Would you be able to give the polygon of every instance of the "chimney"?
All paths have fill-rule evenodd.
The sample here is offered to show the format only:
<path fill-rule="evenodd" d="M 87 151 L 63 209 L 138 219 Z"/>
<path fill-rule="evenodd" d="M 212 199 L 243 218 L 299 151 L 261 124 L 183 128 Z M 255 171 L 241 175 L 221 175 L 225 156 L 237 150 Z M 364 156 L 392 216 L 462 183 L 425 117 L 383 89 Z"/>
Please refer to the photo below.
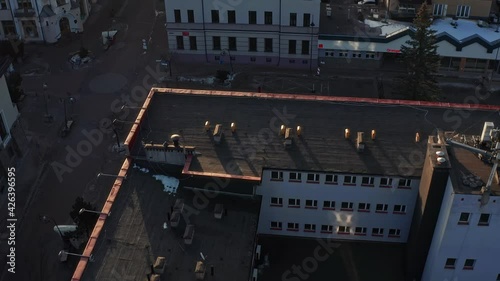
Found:
<path fill-rule="evenodd" d="M 363 139 L 364 137 L 364 133 L 362 132 L 357 132 L 357 137 L 356 144 L 358 152 L 362 152 L 364 150 L 365 146 Z"/>
<path fill-rule="evenodd" d="M 376 139 L 376 132 L 377 131 L 373 130 L 371 132 L 371 139 L 374 140 Z"/>
<path fill-rule="evenodd" d="M 207 133 L 210 129 L 210 122 L 208 121 L 206 121 L 204 127 L 205 131 L 207 131 Z"/>
<path fill-rule="evenodd" d="M 349 139 L 350 135 L 350 131 L 347 127 L 345 130 L 345 135 L 344 133 L 345 139 Z"/>
<path fill-rule="evenodd" d="M 299 138 L 302 134 L 302 130 L 301 126 L 297 126 L 297 135 Z"/>
<path fill-rule="evenodd" d="M 285 133 L 285 138 L 284 145 L 285 149 L 287 149 L 291 148 L 293 142 L 292 135 L 292 129 L 290 128 L 286 128 Z"/>
<path fill-rule="evenodd" d="M 285 134 L 286 127 L 284 126 L 286 125 L 281 125 L 279 133 L 279 136 L 281 136 Z"/>
<path fill-rule="evenodd" d="M 420 135 L 417 131 L 415 138 L 415 142 L 418 143 L 420 142 Z"/>

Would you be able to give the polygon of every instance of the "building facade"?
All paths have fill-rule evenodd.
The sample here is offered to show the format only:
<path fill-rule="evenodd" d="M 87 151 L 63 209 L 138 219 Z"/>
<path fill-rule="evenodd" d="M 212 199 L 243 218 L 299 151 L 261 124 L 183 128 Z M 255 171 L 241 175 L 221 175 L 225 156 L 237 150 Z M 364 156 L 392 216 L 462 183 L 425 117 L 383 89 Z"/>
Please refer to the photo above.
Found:
<path fill-rule="evenodd" d="M 320 0 L 266 1 L 262 0 L 249 2 L 240 0 L 224 2 L 218 1 L 213 2 L 203 1 L 190 2 L 175 0 L 166 0 L 165 4 L 169 50 L 172 61 L 179 60 L 231 64 L 257 64 L 277 66 L 302 67 L 317 68 L 317 38 L 319 23 Z"/>

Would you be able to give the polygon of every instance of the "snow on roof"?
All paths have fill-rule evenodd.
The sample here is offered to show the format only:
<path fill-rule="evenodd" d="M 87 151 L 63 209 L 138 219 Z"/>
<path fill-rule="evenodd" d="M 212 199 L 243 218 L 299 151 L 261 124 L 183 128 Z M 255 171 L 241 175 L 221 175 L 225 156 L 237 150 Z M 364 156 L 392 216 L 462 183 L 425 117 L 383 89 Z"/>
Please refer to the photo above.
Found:
<path fill-rule="evenodd" d="M 389 36 L 395 33 L 408 29 L 410 25 L 401 22 L 389 21 L 385 22 L 369 20 L 370 19 L 365 19 L 364 22 L 367 25 L 372 28 L 380 28 L 381 32 L 380 36 Z"/>
<path fill-rule="evenodd" d="M 500 33 L 494 31 L 497 29 L 497 25 L 491 25 L 488 27 L 480 27 L 477 25 L 478 21 L 459 19 L 457 21 L 457 27 L 455 28 L 451 25 L 452 19 L 450 18 L 443 19 L 435 19 L 432 24 L 432 29 L 437 31 L 436 36 L 442 33 L 446 33 L 459 41 L 462 41 L 472 36 L 476 35 L 491 43 L 500 40 Z"/>

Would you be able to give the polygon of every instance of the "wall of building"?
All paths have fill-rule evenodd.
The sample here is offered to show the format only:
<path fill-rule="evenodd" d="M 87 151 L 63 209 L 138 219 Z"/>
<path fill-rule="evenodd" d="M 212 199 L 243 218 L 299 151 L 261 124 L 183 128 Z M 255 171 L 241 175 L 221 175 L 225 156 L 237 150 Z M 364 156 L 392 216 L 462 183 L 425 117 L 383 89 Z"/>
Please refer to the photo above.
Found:
<path fill-rule="evenodd" d="M 470 18 L 489 18 L 492 1 L 490 0 L 459 0 L 461 1 L 453 0 L 436 0 L 438 1 L 433 1 L 433 5 L 439 4 L 443 4 L 447 5 L 447 10 L 446 15 L 452 17 L 457 15 L 457 9 L 459 5 L 464 6 L 470 6 Z"/>
<path fill-rule="evenodd" d="M 380 187 L 380 176 L 374 176 L 374 186 L 362 186 L 362 175 L 347 175 L 337 174 L 339 184 L 331 184 L 325 183 L 327 174 L 319 173 L 319 183 L 310 183 L 306 181 L 308 172 L 302 172 L 302 182 L 289 182 L 290 171 L 283 171 L 283 181 L 270 180 L 272 171 L 264 169 L 261 184 L 256 191 L 258 195 L 262 195 L 262 200 L 258 230 L 258 234 L 264 234 L 309 237 L 329 237 L 341 239 L 389 242 L 406 242 L 414 209 L 415 199 L 418 190 L 419 180 L 413 178 L 409 189 L 397 188 L 399 178 L 394 176 L 391 187 L 387 188 Z M 356 176 L 356 184 L 348 186 L 343 184 L 344 176 Z M 406 213 L 402 214 L 393 213 L 394 205 L 406 205 Z M 355 227 L 367 227 L 366 236 L 354 235 Z M 300 199 L 300 208 L 288 207 L 288 199 Z M 388 204 L 387 213 L 377 213 L 376 204 Z M 335 201 L 335 209 L 323 209 L 324 200 Z M 351 228 L 349 234 L 337 234 L 338 226 L 347 226 Z M 271 206 L 271 197 L 282 198 L 283 206 Z M 333 233 L 321 233 L 321 225 L 333 225 Z M 358 203 L 370 203 L 369 212 L 360 212 Z M 300 224 L 298 231 L 287 231 L 288 222 Z M 304 231 L 304 224 L 316 224 L 316 232 L 311 232 Z M 306 200 L 317 200 L 317 208 L 305 208 Z M 382 236 L 372 236 L 372 228 L 385 228 Z M 389 229 L 400 229 L 400 237 L 388 237 Z M 342 202 L 353 202 L 352 211 L 342 210 Z M 271 222 L 282 222 L 282 230 L 271 230 Z"/>

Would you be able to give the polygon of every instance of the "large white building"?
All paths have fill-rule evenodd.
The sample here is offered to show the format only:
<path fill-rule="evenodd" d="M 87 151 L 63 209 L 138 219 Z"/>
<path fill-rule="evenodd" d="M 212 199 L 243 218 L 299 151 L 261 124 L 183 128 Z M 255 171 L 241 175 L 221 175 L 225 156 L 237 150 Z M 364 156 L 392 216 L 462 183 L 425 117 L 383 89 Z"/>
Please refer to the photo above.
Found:
<path fill-rule="evenodd" d="M 192 61 L 222 63 L 255 64 L 278 66 L 303 67 L 317 67 L 317 39 L 319 20 L 320 0 L 292 0 L 288 1 L 276 0 L 241 1 L 241 0 L 223 2 L 219 1 L 199 1 L 191 2 L 176 0 L 165 0 L 169 50 L 172 61 Z"/>

